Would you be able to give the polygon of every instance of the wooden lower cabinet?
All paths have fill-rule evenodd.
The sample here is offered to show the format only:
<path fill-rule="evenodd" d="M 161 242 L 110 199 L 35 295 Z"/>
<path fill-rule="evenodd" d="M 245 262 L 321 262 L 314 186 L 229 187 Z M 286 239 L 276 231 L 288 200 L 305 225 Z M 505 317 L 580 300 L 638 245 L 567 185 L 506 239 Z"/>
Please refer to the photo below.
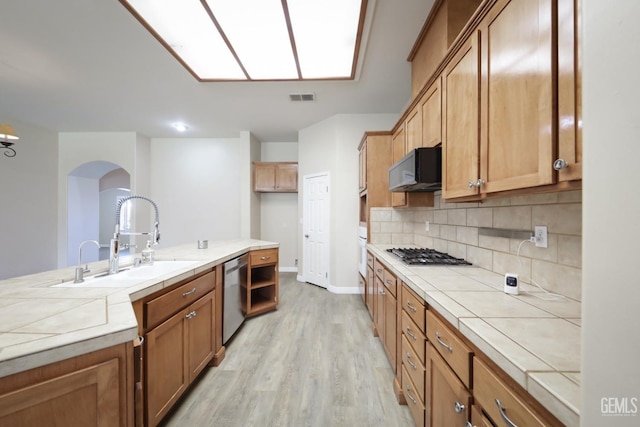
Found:
<path fill-rule="evenodd" d="M 425 425 L 425 412 L 426 414 L 424 403 L 418 396 L 418 391 L 404 365 L 401 367 L 402 373 L 402 390 L 405 397 L 416 426 L 421 427 Z"/>
<path fill-rule="evenodd" d="M 0 379 L 0 425 L 4 427 L 57 426 L 107 427 L 116 426 L 134 426 L 133 407 L 133 344 L 127 343 L 62 361 L 9 376 Z"/>
<path fill-rule="evenodd" d="M 522 398 L 504 381 L 498 377 L 488 365 L 477 358 L 474 358 L 473 370 L 474 378 L 474 395 L 476 402 L 483 410 L 495 425 L 500 426 L 510 426 L 514 425 L 523 426 L 543 426 L 558 425 L 542 417 Z"/>
<path fill-rule="evenodd" d="M 477 405 L 473 405 L 471 411 L 471 427 L 494 427 L 494 424 L 483 414 L 481 410 Z"/>
<path fill-rule="evenodd" d="M 147 425 L 154 426 L 163 418 L 191 383 L 213 357 L 214 350 L 213 329 L 214 295 L 213 291 L 173 316 L 157 327 L 148 332 L 146 336 L 147 344 L 146 374 L 147 410 Z"/>
<path fill-rule="evenodd" d="M 252 251 L 250 252 L 249 257 L 248 275 L 246 284 L 241 284 L 241 302 L 242 308 L 247 317 L 254 316 L 277 309 L 279 290 L 279 278 L 278 274 L 279 252 L 277 248 Z"/>
<path fill-rule="evenodd" d="M 135 302 L 134 306 L 141 328 L 140 332 L 145 338 L 142 350 L 143 358 L 143 403 L 144 425 L 154 427 L 159 423 L 204 368 L 209 364 L 219 363 L 224 355 L 221 331 L 221 295 L 219 291 L 222 279 L 221 266 L 217 266 L 214 270 L 201 274 L 194 279 L 185 281 Z"/>
<path fill-rule="evenodd" d="M 465 426 L 470 415 L 471 394 L 432 345 L 428 342 L 427 348 L 426 383 L 426 394 L 425 405 L 427 414 L 425 426 L 430 427 Z"/>

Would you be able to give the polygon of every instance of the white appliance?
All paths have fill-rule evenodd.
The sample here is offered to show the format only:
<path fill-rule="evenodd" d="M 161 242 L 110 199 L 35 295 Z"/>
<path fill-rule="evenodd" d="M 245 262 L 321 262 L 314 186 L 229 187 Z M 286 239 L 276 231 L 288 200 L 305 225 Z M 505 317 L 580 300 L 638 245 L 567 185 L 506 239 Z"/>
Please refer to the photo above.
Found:
<path fill-rule="evenodd" d="M 366 249 L 367 241 L 367 226 L 359 226 L 358 234 L 359 240 L 359 271 L 363 278 L 367 278 L 367 247 Z"/>

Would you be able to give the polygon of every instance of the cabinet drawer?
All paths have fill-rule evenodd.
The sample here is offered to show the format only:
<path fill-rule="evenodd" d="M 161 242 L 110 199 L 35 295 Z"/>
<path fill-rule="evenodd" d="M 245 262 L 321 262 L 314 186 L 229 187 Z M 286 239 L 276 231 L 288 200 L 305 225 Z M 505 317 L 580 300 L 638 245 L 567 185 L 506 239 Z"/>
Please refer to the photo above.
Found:
<path fill-rule="evenodd" d="M 424 300 L 416 295 L 413 291 L 411 291 L 407 285 L 403 283 L 402 288 L 402 308 L 409 316 L 421 331 L 424 335 L 426 331 L 425 326 L 425 318 L 426 314 L 425 311 Z"/>
<path fill-rule="evenodd" d="M 373 255 L 369 252 L 367 252 L 367 265 L 373 269 L 374 267 L 374 259 Z"/>
<path fill-rule="evenodd" d="M 402 336 L 402 359 L 403 367 L 406 371 L 415 387 L 416 392 L 421 401 L 424 402 L 425 384 L 425 369 L 424 364 L 420 361 L 411 345 L 404 334 Z"/>
<path fill-rule="evenodd" d="M 470 388 L 471 358 L 473 353 L 470 348 L 459 339 L 453 332 L 448 325 L 435 316 L 431 310 L 427 310 L 426 316 L 427 338 L 437 350 L 465 385 Z"/>
<path fill-rule="evenodd" d="M 383 281 L 385 286 L 394 297 L 396 297 L 397 285 L 397 281 L 396 276 L 387 269 L 385 267 L 384 272 L 384 277 Z"/>
<path fill-rule="evenodd" d="M 215 271 L 212 271 L 202 276 L 186 283 L 167 293 L 146 303 L 145 329 L 152 328 L 185 307 L 197 300 L 204 295 L 214 289 L 215 285 Z"/>
<path fill-rule="evenodd" d="M 424 364 L 426 360 L 425 357 L 426 340 L 426 336 L 419 330 L 411 319 L 408 315 L 407 312 L 403 311 L 402 316 L 402 322 L 401 326 L 403 335 L 406 336 L 407 342 L 411 345 L 420 361 Z"/>
<path fill-rule="evenodd" d="M 539 426 L 543 426 L 547 425 L 525 402 L 510 389 L 508 385 L 504 382 L 486 365 L 476 357 L 473 362 L 474 375 L 474 396 L 477 402 L 497 425 Z M 510 420 L 511 424 L 507 421 L 507 417 Z"/>
<path fill-rule="evenodd" d="M 381 262 L 376 258 L 374 258 L 374 269 L 376 276 L 380 278 L 382 280 L 384 280 L 384 273 L 385 269 Z"/>
<path fill-rule="evenodd" d="M 401 382 L 404 394 L 416 426 L 425 426 L 425 405 L 419 398 L 415 390 L 416 390 L 406 370 L 403 365 L 402 370 Z"/>
<path fill-rule="evenodd" d="M 278 251 L 277 247 L 272 249 L 268 249 L 253 251 L 250 252 L 250 265 L 253 267 L 257 266 L 264 265 L 272 264 L 278 261 Z"/>

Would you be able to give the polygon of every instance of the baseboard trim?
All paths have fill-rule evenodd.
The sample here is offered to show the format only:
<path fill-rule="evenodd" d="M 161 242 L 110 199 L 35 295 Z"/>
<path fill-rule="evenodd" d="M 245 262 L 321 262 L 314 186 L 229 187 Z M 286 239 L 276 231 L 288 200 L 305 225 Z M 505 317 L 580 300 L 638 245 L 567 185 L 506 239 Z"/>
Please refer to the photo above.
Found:
<path fill-rule="evenodd" d="M 298 272 L 298 268 L 296 267 L 281 267 L 283 266 L 279 267 L 279 272 Z"/>
<path fill-rule="evenodd" d="M 336 294 L 363 294 L 362 289 L 357 286 L 353 287 L 340 287 L 331 285 L 327 285 L 326 289 L 330 292 Z M 308 283 L 302 275 L 297 275 L 296 280 L 303 283 Z M 310 284 L 314 286 L 318 286 L 322 288 L 326 287 L 318 285 L 311 283 Z"/>

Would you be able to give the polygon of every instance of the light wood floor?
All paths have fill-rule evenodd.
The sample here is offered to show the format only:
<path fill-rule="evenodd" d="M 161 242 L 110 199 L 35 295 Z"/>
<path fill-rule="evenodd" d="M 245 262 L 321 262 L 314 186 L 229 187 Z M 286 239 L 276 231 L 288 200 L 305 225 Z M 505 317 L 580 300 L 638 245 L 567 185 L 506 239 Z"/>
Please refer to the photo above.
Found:
<path fill-rule="evenodd" d="M 297 282 L 294 273 L 283 273 L 280 277 L 280 303 L 277 311 L 247 320 L 228 345 L 225 358 L 219 367 L 209 368 L 166 418 L 164 426 L 213 426 L 217 427 L 278 426 L 414 426 L 408 407 L 397 404 L 393 392 L 393 372 L 378 338 L 373 337 L 370 317 L 359 295 L 336 295 L 313 285 Z"/>

